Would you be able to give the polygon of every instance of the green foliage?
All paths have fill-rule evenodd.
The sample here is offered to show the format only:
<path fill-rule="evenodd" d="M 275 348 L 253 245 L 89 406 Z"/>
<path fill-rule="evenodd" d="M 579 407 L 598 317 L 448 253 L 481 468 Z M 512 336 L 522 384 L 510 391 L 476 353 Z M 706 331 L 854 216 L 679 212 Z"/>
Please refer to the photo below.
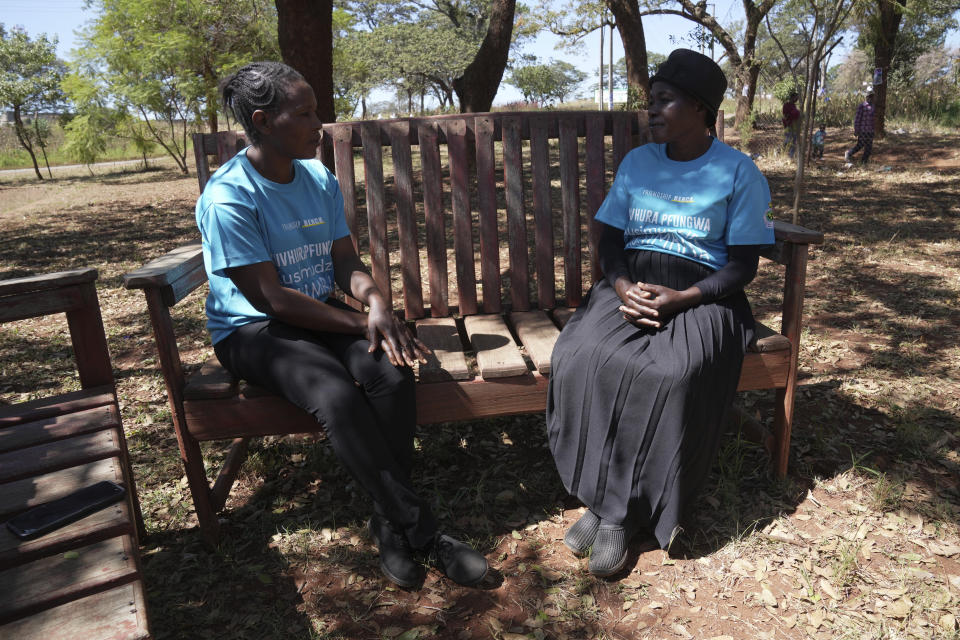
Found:
<path fill-rule="evenodd" d="M 746 117 L 737 125 L 737 129 L 739 136 L 739 145 L 741 150 L 746 151 L 753 135 L 754 130 L 754 126 L 757 116 L 756 110 L 751 110 Z"/>
<path fill-rule="evenodd" d="M 24 30 L 16 28 L 8 31 L 0 23 L 0 107 L 12 109 L 14 116 L 14 125 L 20 145 L 30 154 L 38 178 L 43 179 L 38 169 L 33 144 L 37 143 L 41 148 L 45 147 L 45 131 L 38 126 L 32 132 L 24 125 L 23 116 L 27 114 L 59 109 L 63 101 L 63 96 L 60 90 L 60 82 L 65 66 L 55 57 L 57 38 L 49 39 L 44 33 L 32 40 Z"/>
<path fill-rule="evenodd" d="M 547 64 L 532 64 L 513 69 L 506 82 L 520 90 L 526 100 L 546 105 L 557 99 L 561 103 L 586 79 L 586 74 L 568 62 L 550 60 Z"/>
<path fill-rule="evenodd" d="M 441 111 L 455 108 L 453 80 L 461 75 L 476 55 L 487 31 L 492 3 L 487 0 L 452 0 L 434 3 L 422 3 L 410 0 L 345 0 L 334 12 L 334 77 L 339 114 L 352 114 L 358 101 L 363 103 L 373 90 L 380 87 L 392 89 L 401 101 L 412 107 L 413 99 L 432 94 L 439 103 Z M 515 50 L 534 35 L 538 28 L 528 7 L 519 3 L 516 9 L 511 47 Z"/>
<path fill-rule="evenodd" d="M 804 89 L 804 84 L 802 79 L 794 76 L 788 76 L 777 81 L 773 88 L 772 92 L 775 98 L 781 102 L 786 102 L 791 94 L 795 93 L 802 96 Z"/>
<path fill-rule="evenodd" d="M 64 147 L 64 151 L 81 163 L 89 165 L 94 163 L 97 159 L 106 149 L 106 138 L 103 134 L 101 129 L 91 122 L 96 117 L 91 114 L 81 114 L 71 120 L 66 126 L 67 141 Z"/>
<path fill-rule="evenodd" d="M 182 171 L 186 172 L 187 131 L 193 121 L 204 118 L 213 129 L 217 120 L 217 85 L 220 77 L 251 59 L 277 58 L 276 13 L 273 3 L 266 0 L 253 0 L 245 3 L 207 2 L 203 0 L 90 0 L 98 16 L 82 34 L 83 42 L 75 68 L 75 73 L 86 74 L 123 116 L 139 119 L 151 138 L 172 156 Z M 95 127 L 100 118 L 91 117 L 76 125 L 73 136 L 78 140 L 93 140 L 94 134 L 75 131 L 83 122 Z M 153 125 L 158 119 L 163 126 Z"/>
<path fill-rule="evenodd" d="M 957 28 L 958 24 L 956 17 L 957 5 L 956 0 L 902 0 L 903 4 L 898 1 L 886 0 L 875 0 L 860 4 L 857 47 L 867 52 L 871 58 L 875 49 L 884 39 L 884 22 L 880 10 L 880 2 L 886 3 L 894 15 L 898 13 L 902 16 L 900 27 L 893 42 L 890 74 L 902 82 L 909 82 L 914 73 L 914 66 L 919 57 L 928 52 L 942 47 L 947 33 Z"/>

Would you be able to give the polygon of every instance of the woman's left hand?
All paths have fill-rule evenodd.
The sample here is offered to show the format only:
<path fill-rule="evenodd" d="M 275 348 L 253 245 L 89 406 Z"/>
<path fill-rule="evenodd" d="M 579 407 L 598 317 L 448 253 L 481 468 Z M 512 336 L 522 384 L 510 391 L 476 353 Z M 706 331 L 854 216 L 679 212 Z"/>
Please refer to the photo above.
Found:
<path fill-rule="evenodd" d="M 383 349 L 391 363 L 397 366 L 413 366 L 414 362 L 426 363 L 426 355 L 430 353 L 429 348 L 412 334 L 408 326 L 383 304 L 371 304 L 368 315 L 366 336 L 370 343 L 369 352 L 374 352 L 379 346 Z"/>
<path fill-rule="evenodd" d="M 661 328 L 666 321 L 675 314 L 697 304 L 702 295 L 699 289 L 695 287 L 680 291 L 665 286 L 638 282 L 635 287 L 631 287 L 626 294 L 629 300 L 629 304 L 623 304 L 619 308 L 626 320 L 638 326 L 645 327 Z"/>

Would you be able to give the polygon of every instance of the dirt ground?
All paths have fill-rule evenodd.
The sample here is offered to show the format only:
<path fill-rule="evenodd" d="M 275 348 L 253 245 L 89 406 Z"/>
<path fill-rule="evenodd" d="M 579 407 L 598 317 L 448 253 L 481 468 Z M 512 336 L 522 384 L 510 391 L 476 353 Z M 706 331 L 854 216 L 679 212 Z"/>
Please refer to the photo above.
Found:
<path fill-rule="evenodd" d="M 854 142 L 851 131 L 829 131 L 825 159 L 811 163 L 799 224 L 823 231 L 827 241 L 811 251 L 789 476 L 781 482 L 770 478 L 764 450 L 729 433 L 685 532 L 667 553 L 642 537 L 634 540 L 626 570 L 609 580 L 596 579 L 562 546 L 563 533 L 582 511 L 564 492 L 552 464 L 541 415 L 434 426 L 420 431 L 416 478 L 448 529 L 483 549 L 497 573 L 489 589 L 462 589 L 431 571 L 421 590 L 398 590 L 382 577 L 364 523 L 370 509 L 321 437 L 266 438 L 256 443 L 223 515 L 224 541 L 217 550 L 205 547 L 196 528 L 142 298 L 121 288 L 122 274 L 196 236 L 192 212 L 197 182 L 164 166 L 151 171 L 70 177 L 45 182 L 0 176 L 0 279 L 90 265 L 100 269 L 99 295 L 115 369 L 124 420 L 148 531 L 142 546 L 150 619 L 156 638 L 480 639 L 569 638 L 853 639 L 960 638 L 960 346 L 960 136 L 907 131 L 876 142 L 871 165 L 844 165 L 843 150 Z M 0 405 L 75 386 L 64 331 L 47 320 L 4 325 L 0 333 Z M 755 134 L 750 146 L 770 182 L 779 218 L 789 221 L 794 166 L 775 148 L 776 130 Z M 177 321 L 189 367 L 212 355 L 203 327 L 203 298 L 196 293 L 179 306 Z M 780 278 L 767 263 L 748 291 L 758 319 L 776 327 Z M 762 422 L 771 422 L 771 394 L 742 393 L 737 404 Z M 223 461 L 222 447 L 205 447 L 210 463 Z M 23 362 L 39 361 L 39 373 L 27 373 Z"/>

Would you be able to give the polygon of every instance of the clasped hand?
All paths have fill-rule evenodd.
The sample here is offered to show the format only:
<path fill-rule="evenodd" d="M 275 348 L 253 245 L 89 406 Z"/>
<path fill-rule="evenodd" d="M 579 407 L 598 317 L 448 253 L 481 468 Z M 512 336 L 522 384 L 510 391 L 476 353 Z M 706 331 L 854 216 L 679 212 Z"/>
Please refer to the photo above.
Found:
<path fill-rule="evenodd" d="M 661 328 L 666 321 L 676 313 L 696 304 L 697 290 L 678 291 L 665 286 L 640 282 L 632 283 L 624 277 L 617 282 L 617 291 L 622 303 L 619 308 L 625 320 L 639 327 Z"/>
<path fill-rule="evenodd" d="M 396 366 L 412 366 L 418 360 L 421 364 L 426 362 L 426 355 L 431 353 L 429 348 L 412 334 L 408 326 L 386 307 L 381 305 L 371 305 L 367 318 L 366 337 L 370 343 L 369 352 L 374 352 L 378 348 L 382 348 L 391 363 Z"/>

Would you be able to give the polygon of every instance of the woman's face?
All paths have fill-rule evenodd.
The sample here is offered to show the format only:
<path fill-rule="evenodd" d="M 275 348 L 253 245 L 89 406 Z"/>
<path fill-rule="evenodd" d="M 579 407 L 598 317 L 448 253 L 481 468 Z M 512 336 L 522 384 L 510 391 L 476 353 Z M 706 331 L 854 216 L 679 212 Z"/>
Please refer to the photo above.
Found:
<path fill-rule="evenodd" d="M 287 97 L 277 109 L 266 113 L 265 123 L 261 130 L 263 134 L 261 144 L 270 146 L 281 154 L 292 158 L 307 159 L 315 157 L 319 142 L 322 123 L 316 114 L 317 102 L 312 88 L 305 81 L 298 81 L 287 87 Z"/>
<path fill-rule="evenodd" d="M 703 107 L 692 97 L 668 83 L 657 80 L 651 87 L 650 102 L 648 110 L 650 132 L 654 142 L 660 144 L 676 141 L 684 137 L 694 135 L 703 136 L 706 129 Z"/>

